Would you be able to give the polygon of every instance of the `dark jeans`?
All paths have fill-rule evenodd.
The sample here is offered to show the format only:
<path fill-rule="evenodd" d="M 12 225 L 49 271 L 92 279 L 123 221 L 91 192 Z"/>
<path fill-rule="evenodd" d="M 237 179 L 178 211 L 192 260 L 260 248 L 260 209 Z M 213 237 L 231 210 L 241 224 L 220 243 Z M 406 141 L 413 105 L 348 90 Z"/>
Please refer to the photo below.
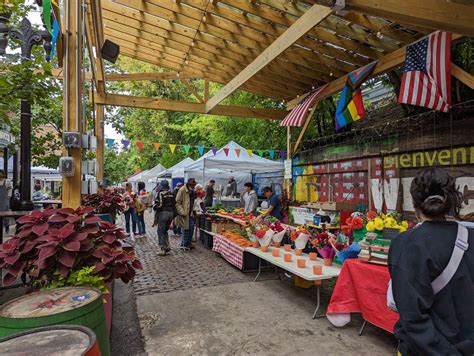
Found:
<path fill-rule="evenodd" d="M 143 212 L 140 214 L 137 213 L 137 219 L 138 233 L 141 234 L 145 234 L 145 229 L 144 212 Z"/>
<path fill-rule="evenodd" d="M 181 237 L 182 237 L 181 243 L 181 247 L 189 247 L 191 246 L 191 242 L 194 231 L 195 224 L 194 219 L 191 215 L 189 218 L 189 225 L 188 229 L 182 229 Z"/>
<path fill-rule="evenodd" d="M 158 216 L 158 226 L 157 230 L 159 242 L 160 247 L 165 248 L 169 248 L 169 240 L 168 231 L 171 223 L 173 219 L 174 215 L 173 211 L 161 211 Z"/>
<path fill-rule="evenodd" d="M 132 228 L 133 234 L 136 234 L 136 228 L 137 220 L 137 216 L 134 208 L 129 208 L 124 214 L 125 217 L 126 231 L 129 235 L 130 231 L 130 219 L 132 222 Z"/>

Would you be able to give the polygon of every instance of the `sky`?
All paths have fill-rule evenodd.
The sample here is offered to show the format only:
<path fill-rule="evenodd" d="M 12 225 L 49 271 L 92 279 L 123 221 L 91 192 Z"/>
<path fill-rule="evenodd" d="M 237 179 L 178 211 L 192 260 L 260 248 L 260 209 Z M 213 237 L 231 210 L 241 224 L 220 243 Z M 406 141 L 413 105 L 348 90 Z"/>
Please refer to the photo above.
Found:
<path fill-rule="evenodd" d="M 41 26 L 42 25 L 41 16 L 41 10 L 36 6 L 35 5 L 35 9 L 31 11 L 28 15 L 28 18 L 32 24 Z M 115 131 L 115 130 L 110 124 L 106 124 L 104 128 L 105 139 L 106 138 L 111 138 L 119 141 L 124 138 L 123 137 L 122 135 Z M 32 0 L 28 0 L 27 2 L 32 4 L 35 2 Z"/>

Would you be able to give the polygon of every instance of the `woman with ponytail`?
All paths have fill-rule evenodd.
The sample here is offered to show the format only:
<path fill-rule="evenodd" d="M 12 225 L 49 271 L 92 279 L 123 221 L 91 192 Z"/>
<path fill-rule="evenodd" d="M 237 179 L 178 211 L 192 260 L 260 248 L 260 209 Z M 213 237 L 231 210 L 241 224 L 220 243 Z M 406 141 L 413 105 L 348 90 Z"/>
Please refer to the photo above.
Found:
<path fill-rule="evenodd" d="M 462 195 L 456 188 L 454 179 L 445 170 L 438 168 L 431 168 L 421 171 L 412 182 L 410 190 L 417 218 L 422 222 L 417 228 L 400 234 L 392 243 L 389 255 L 389 268 L 392 281 L 393 296 L 400 319 L 395 327 L 395 335 L 399 341 L 399 351 L 401 355 L 474 355 L 474 230 L 468 229 L 467 235 L 467 243 L 462 246 L 463 254 L 453 274 L 439 291 L 435 289 L 433 281 L 447 269 L 448 265 L 452 266 L 451 260 L 458 236 L 458 229 L 466 229 L 452 219 L 448 222 L 447 217 L 458 219 L 462 204 Z"/>

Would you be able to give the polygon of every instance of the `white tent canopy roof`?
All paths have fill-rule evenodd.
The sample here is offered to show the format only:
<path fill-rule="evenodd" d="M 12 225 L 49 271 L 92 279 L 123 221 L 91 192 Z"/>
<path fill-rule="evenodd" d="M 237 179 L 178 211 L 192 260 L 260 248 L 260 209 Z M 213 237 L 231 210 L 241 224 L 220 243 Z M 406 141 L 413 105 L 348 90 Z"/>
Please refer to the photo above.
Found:
<path fill-rule="evenodd" d="M 141 176 L 141 180 L 144 182 L 156 182 L 156 180 L 158 176 L 161 172 L 165 171 L 166 169 L 163 165 L 159 164 L 149 170 L 144 172 Z"/>
<path fill-rule="evenodd" d="M 185 172 L 199 171 L 211 169 L 216 169 L 230 172 L 234 171 L 239 172 L 262 173 L 280 171 L 284 170 L 284 164 L 282 163 L 263 158 L 255 154 L 249 155 L 247 150 L 233 141 L 230 141 L 229 143 L 219 150 L 218 150 L 214 156 L 212 150 L 208 152 L 193 163 L 184 168 Z M 240 150 L 238 156 L 236 149 Z M 228 149 L 228 153 L 226 156 L 226 149 Z"/>
<path fill-rule="evenodd" d="M 181 169 L 181 173 L 183 168 L 193 163 L 195 161 L 191 158 L 188 157 L 171 167 L 162 172 L 158 175 L 158 178 L 167 177 L 184 177 L 184 171 L 181 176 L 177 175 L 173 175 L 176 171 L 178 174 Z"/>
<path fill-rule="evenodd" d="M 137 182 L 142 181 L 142 179 L 143 175 L 148 171 L 146 170 L 135 174 L 127 179 L 128 182 Z"/>

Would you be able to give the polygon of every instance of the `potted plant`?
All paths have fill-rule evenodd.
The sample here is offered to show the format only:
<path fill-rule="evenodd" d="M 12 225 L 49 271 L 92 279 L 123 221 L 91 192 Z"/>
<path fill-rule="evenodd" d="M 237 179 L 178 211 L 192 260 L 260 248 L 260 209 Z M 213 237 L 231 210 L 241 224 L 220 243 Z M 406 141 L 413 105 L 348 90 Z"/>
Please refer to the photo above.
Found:
<path fill-rule="evenodd" d="M 4 286 L 11 285 L 20 275 L 25 284 L 29 278 L 28 283 L 32 289 L 38 289 L 54 285 L 63 279 L 68 280 L 77 272 L 87 267 L 95 267 L 89 274 L 101 277 L 105 285 L 110 290 L 113 279 L 120 279 L 126 283 L 133 279 L 137 269 L 142 269 L 142 265 L 136 256 L 133 247 L 122 246 L 125 235 L 122 229 L 93 215 L 94 208 L 90 207 L 81 207 L 75 210 L 70 208 L 56 209 L 49 209 L 42 211 L 35 211 L 17 220 L 21 225 L 17 234 L 0 246 L 0 266 L 5 272 L 3 279 Z M 105 304 L 106 314 L 109 324 L 111 319 L 112 303 Z M 104 295 L 106 299 L 111 296 Z"/>
<path fill-rule="evenodd" d="M 94 207 L 94 213 L 100 217 L 103 220 L 115 223 L 117 215 L 124 212 L 125 206 L 122 196 L 117 192 L 109 190 L 106 190 L 102 193 L 90 194 L 82 196 L 82 206 Z"/>

